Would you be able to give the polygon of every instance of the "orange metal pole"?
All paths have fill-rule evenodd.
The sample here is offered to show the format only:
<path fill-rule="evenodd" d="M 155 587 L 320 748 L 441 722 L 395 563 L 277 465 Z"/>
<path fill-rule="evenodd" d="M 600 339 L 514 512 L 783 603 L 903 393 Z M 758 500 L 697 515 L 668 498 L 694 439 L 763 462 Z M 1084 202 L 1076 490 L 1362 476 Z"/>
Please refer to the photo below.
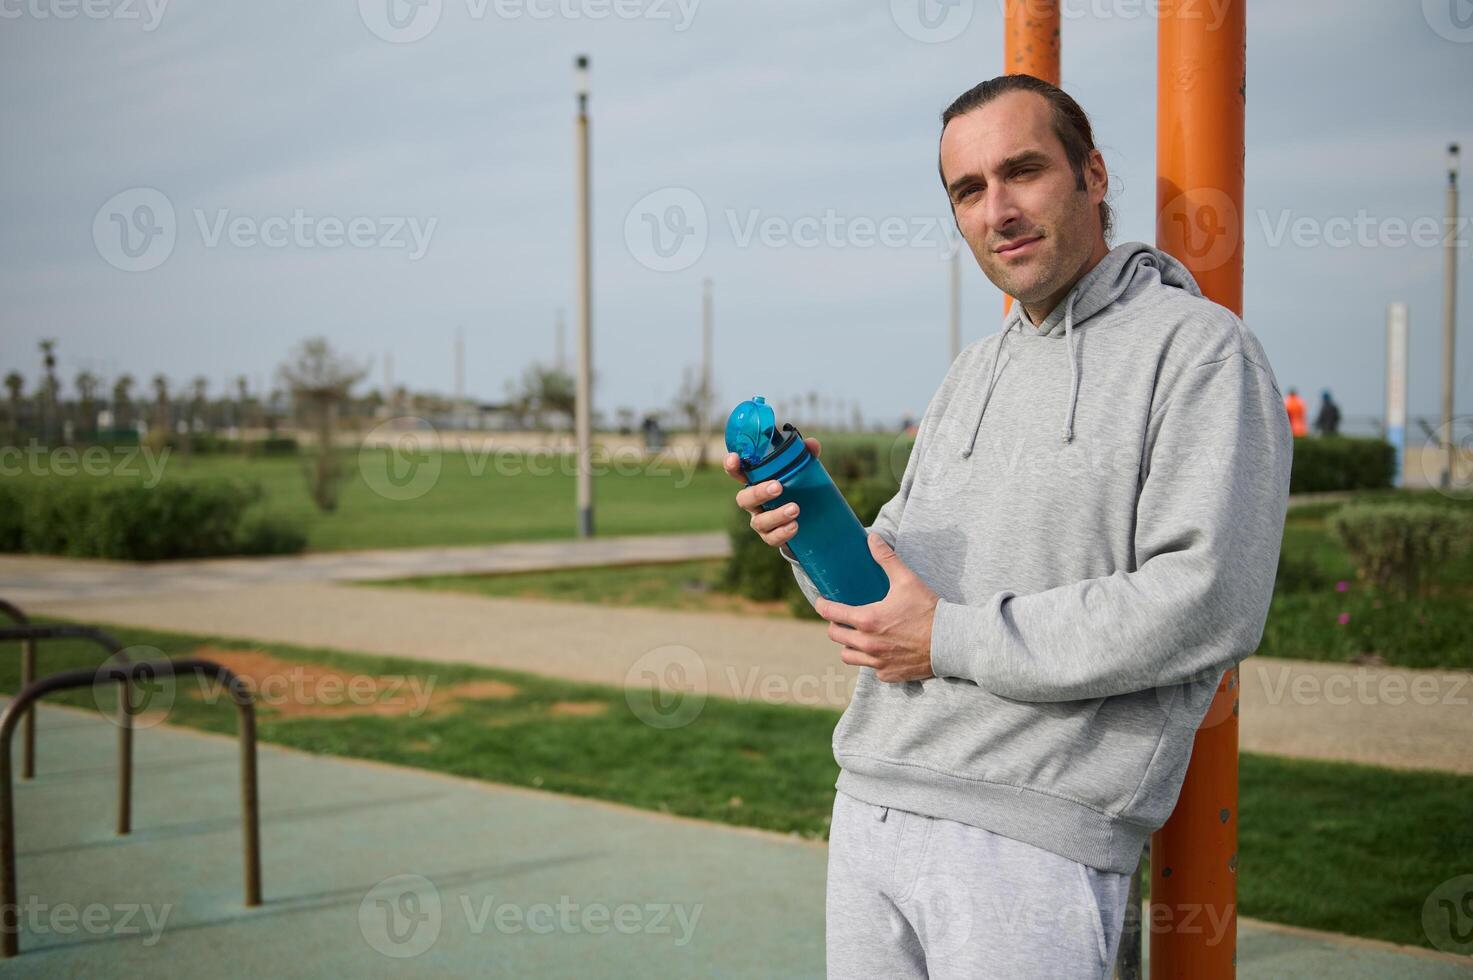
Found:
<path fill-rule="evenodd" d="M 1243 228 L 1246 0 L 1224 0 L 1208 17 L 1204 5 L 1187 0 L 1162 0 L 1158 39 L 1158 245 L 1188 266 L 1207 297 L 1241 315 L 1243 290 Z M 1191 762 L 1173 815 L 1152 838 L 1150 897 L 1150 977 L 1222 980 L 1235 977 L 1238 801 L 1238 672 L 1235 667 L 1222 677 L 1207 716 L 1195 738 Z"/>
<path fill-rule="evenodd" d="M 1060 56 L 1061 45 L 1059 0 L 1005 0 L 1005 33 L 1004 74 L 1028 74 L 1059 86 L 1061 77 Z M 1004 295 L 1004 315 L 1011 309 L 1012 297 Z"/>
<path fill-rule="evenodd" d="M 1006 0 L 1004 74 L 1029 74 L 1056 85 L 1060 85 L 1060 10 L 1058 0 Z"/>

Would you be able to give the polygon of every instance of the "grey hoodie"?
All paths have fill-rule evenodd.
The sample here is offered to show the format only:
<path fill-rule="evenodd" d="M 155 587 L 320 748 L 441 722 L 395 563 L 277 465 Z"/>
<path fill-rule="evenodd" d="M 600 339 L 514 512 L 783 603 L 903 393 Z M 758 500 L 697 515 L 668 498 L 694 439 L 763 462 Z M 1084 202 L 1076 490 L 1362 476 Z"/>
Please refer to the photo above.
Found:
<path fill-rule="evenodd" d="M 887 684 L 865 667 L 833 737 L 839 789 L 861 800 L 978 826 L 1098 868 L 1132 873 L 1147 835 L 1166 821 L 1176 803 L 1193 743 L 1222 673 L 1257 648 L 1269 608 L 1287 504 L 1292 441 L 1281 393 L 1258 339 L 1232 312 L 1203 298 L 1189 272 L 1172 257 L 1139 242 L 1112 249 L 1037 328 L 1015 303 L 1001 331 L 969 346 L 955 360 L 922 419 L 898 492 L 871 526 L 939 596 L 932 632 L 933 679 Z M 811 602 L 818 594 L 795 561 L 794 571 Z"/>

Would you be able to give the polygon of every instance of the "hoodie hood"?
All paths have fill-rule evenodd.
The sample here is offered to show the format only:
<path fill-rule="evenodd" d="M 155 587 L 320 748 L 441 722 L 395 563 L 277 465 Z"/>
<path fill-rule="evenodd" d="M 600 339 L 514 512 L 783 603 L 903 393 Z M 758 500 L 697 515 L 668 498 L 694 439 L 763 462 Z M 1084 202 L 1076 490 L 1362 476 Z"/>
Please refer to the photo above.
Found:
<path fill-rule="evenodd" d="M 1065 407 L 1061 431 L 1062 442 L 1069 443 L 1073 438 L 1075 405 L 1077 401 L 1079 374 L 1073 335 L 1073 331 L 1107 319 L 1099 315 L 1115 304 L 1129 299 L 1136 292 L 1159 285 L 1182 289 L 1194 296 L 1202 297 L 1201 291 L 1188 269 L 1169 254 L 1141 242 L 1128 242 L 1115 247 L 1081 278 L 1043 322 L 1035 327 L 1024 312 L 1022 303 L 1013 301 L 998 341 L 993 348 L 986 389 L 971 435 L 960 456 L 964 458 L 971 456 L 991 396 L 1002 351 L 1012 330 L 1029 331 L 1040 337 L 1064 341 L 1060 354 L 1067 358 L 1070 371 L 1070 388 Z"/>

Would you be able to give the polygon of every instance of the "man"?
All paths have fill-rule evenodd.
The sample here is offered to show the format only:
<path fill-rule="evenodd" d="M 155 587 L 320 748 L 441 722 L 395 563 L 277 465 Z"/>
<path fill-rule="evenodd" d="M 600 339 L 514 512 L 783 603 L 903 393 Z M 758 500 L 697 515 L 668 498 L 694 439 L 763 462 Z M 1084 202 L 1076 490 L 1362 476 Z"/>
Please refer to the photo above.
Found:
<path fill-rule="evenodd" d="M 1084 113 L 1065 92 L 1029 76 L 1005 76 L 968 90 L 943 114 L 939 169 L 960 230 L 987 277 L 1016 300 L 1002 330 L 962 351 L 929 404 L 899 487 L 871 527 L 870 550 L 890 577 L 888 596 L 856 608 L 822 599 L 794 561 L 795 575 L 858 675 L 854 696 L 833 734 L 840 773 L 830 832 L 827 923 L 830 977 L 1109 977 L 1130 883 L 1145 841 L 1173 810 L 1194 740 L 1222 672 L 1255 650 L 1265 623 L 1282 536 L 1292 447 L 1278 386 L 1258 341 L 1234 314 L 1204 299 L 1184 266 L 1143 243 L 1108 247 L 1107 172 Z M 769 482 L 737 493 L 756 533 L 782 552 L 804 519 L 792 509 L 761 509 L 778 491 Z M 1203 914 L 1203 929 L 1222 929 L 1228 909 Z"/>
<path fill-rule="evenodd" d="M 1333 400 L 1329 389 L 1323 389 L 1321 404 L 1314 425 L 1317 432 L 1322 437 L 1337 435 L 1341 416 L 1339 407 Z"/>
<path fill-rule="evenodd" d="M 1285 410 L 1288 418 L 1292 437 L 1302 437 L 1308 435 L 1308 428 L 1306 422 L 1306 407 L 1302 399 L 1298 394 L 1296 389 L 1291 387 L 1284 399 Z"/>

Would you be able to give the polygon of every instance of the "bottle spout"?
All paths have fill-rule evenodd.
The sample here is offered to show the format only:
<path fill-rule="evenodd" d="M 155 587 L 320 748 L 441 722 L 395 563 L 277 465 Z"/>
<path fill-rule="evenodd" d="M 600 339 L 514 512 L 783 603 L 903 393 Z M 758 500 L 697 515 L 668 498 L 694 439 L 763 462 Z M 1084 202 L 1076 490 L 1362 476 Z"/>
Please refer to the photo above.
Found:
<path fill-rule="evenodd" d="M 755 465 L 767 456 L 773 447 L 776 431 L 775 414 L 762 396 L 755 397 L 738 405 L 729 416 L 725 431 L 725 443 L 728 451 L 737 453 L 745 467 Z"/>

